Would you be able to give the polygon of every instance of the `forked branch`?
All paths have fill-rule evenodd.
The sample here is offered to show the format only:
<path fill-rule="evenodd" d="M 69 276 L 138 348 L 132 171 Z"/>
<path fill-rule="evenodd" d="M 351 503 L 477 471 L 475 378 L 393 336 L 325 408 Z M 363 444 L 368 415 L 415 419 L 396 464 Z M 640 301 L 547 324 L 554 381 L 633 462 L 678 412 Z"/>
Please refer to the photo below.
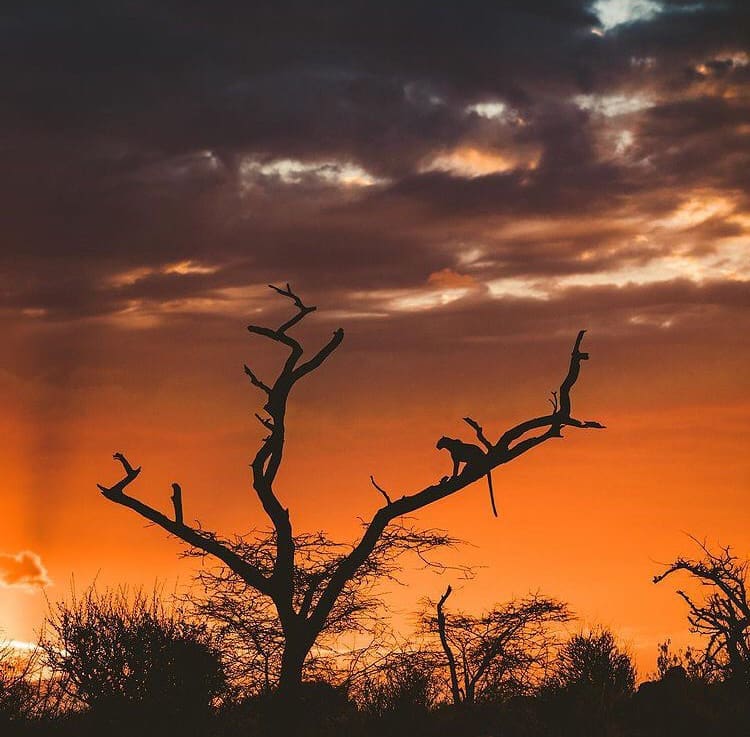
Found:
<path fill-rule="evenodd" d="M 367 558 L 388 524 L 397 517 L 410 514 L 426 506 L 456 493 L 483 477 L 494 468 L 509 462 L 551 438 L 561 436 L 561 431 L 564 426 L 583 428 L 604 428 L 601 423 L 594 421 L 582 421 L 572 417 L 570 393 L 580 373 L 581 362 L 589 359 L 589 354 L 580 350 L 585 331 L 581 329 L 575 340 L 568 369 L 559 389 L 559 406 L 553 413 L 531 419 L 516 425 L 505 432 L 495 444 L 489 443 L 478 423 L 470 418 L 464 418 L 488 448 L 484 462 L 466 466 L 460 474 L 444 478 L 440 481 L 412 494 L 405 495 L 380 508 L 370 520 L 363 535 L 349 555 L 342 559 L 339 568 L 329 581 L 325 590 L 321 596 L 313 616 L 319 623 L 324 621 L 340 590 Z M 524 438 L 530 431 L 544 429 L 543 433 Z"/>
<path fill-rule="evenodd" d="M 300 297 L 293 292 L 288 282 L 285 289 L 272 285 L 267 286 L 282 296 L 290 298 L 298 309 L 298 313 L 290 319 L 282 324 L 277 330 L 278 333 L 283 333 L 300 321 L 308 314 L 316 310 L 316 306 L 308 306 L 304 305 Z"/>
<path fill-rule="evenodd" d="M 284 601 L 279 604 L 285 612 L 285 618 L 291 619 L 293 615 L 291 600 L 293 587 L 292 574 L 294 567 L 294 550 L 293 531 L 288 509 L 283 506 L 273 487 L 274 482 L 283 457 L 285 438 L 285 416 L 289 395 L 296 382 L 320 366 L 333 352 L 343 340 L 343 329 L 336 330 L 331 339 L 310 358 L 306 362 L 300 363 L 304 353 L 303 346 L 287 332 L 302 321 L 307 315 L 316 310 L 315 306 L 305 305 L 288 283 L 285 288 L 269 285 L 273 291 L 291 300 L 297 310 L 296 314 L 275 329 L 252 325 L 247 328 L 250 332 L 286 346 L 290 354 L 272 385 L 267 388 L 267 400 L 264 406 L 269 418 L 256 417 L 271 433 L 264 439 L 251 464 L 253 479 L 253 487 L 265 511 L 272 523 L 276 534 L 277 552 L 274 571 L 274 580 L 278 582 Z"/>
<path fill-rule="evenodd" d="M 125 493 L 126 487 L 137 478 L 141 471 L 141 467 L 133 468 L 124 455 L 118 451 L 113 457 L 121 463 L 126 475 L 113 485 L 109 487 L 97 484 L 103 496 L 109 500 L 128 508 L 188 544 L 214 556 L 249 583 L 262 592 L 271 594 L 271 584 L 256 567 L 244 560 L 230 549 L 223 545 L 212 535 L 185 525 L 181 519 L 172 520 L 161 512 Z M 181 514 L 181 490 L 178 494 Z M 174 509 L 177 513 L 177 503 Z"/>
<path fill-rule="evenodd" d="M 492 449 L 492 443 L 488 440 L 484 434 L 482 426 L 470 417 L 463 417 L 464 421 L 475 430 L 478 439 L 485 447 L 488 451 Z"/>
<path fill-rule="evenodd" d="M 244 370 L 251 383 L 266 395 L 265 409 L 267 417 L 256 414 L 257 419 L 270 433 L 263 439 L 251 465 L 254 489 L 274 528 L 276 544 L 276 557 L 273 573 L 267 577 L 257 568 L 220 542 L 216 535 L 185 525 L 183 517 L 183 500 L 180 486 L 174 483 L 172 499 L 174 520 L 124 492 L 140 473 L 140 468 L 133 468 L 122 453 L 114 454 L 125 470 L 125 476 L 111 487 L 99 486 L 104 496 L 109 500 L 131 509 L 141 516 L 198 549 L 215 556 L 248 583 L 273 598 L 285 623 L 289 623 L 294 615 L 292 608 L 294 557 L 294 538 L 288 510 L 284 507 L 274 491 L 273 484 L 283 456 L 285 433 L 285 415 L 289 395 L 296 382 L 320 366 L 333 352 L 343 340 L 343 331 L 339 328 L 328 341 L 305 361 L 303 345 L 288 333 L 317 307 L 306 305 L 288 283 L 283 287 L 268 285 L 273 291 L 290 301 L 296 309 L 295 314 L 275 328 L 253 325 L 248 326 L 249 332 L 285 346 L 290 354 L 273 382 L 264 381 L 246 364 Z"/>

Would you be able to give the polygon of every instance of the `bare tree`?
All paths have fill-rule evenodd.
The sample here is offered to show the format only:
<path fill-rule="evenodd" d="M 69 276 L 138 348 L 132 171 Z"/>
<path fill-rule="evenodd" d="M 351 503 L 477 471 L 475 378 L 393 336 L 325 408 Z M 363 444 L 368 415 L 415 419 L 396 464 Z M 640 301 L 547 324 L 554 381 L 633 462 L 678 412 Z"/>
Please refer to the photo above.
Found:
<path fill-rule="evenodd" d="M 750 605 L 747 594 L 747 577 L 749 561 L 740 559 L 732 553 L 729 546 L 719 548 L 718 552 L 711 551 L 705 543 L 692 538 L 701 549 L 703 556 L 698 560 L 679 557 L 660 574 L 654 577 L 654 584 L 679 571 L 685 571 L 698 581 L 708 592 L 702 601 L 698 601 L 682 590 L 676 591 L 688 605 L 688 619 L 692 631 L 707 637 L 707 643 L 700 657 L 702 672 L 708 675 L 750 685 Z"/>
<path fill-rule="evenodd" d="M 437 603 L 428 602 L 428 607 L 421 617 L 422 623 L 427 632 L 438 636 L 449 672 L 452 698 L 455 704 L 472 703 L 531 691 L 544 673 L 551 654 L 559 640 L 551 625 L 570 621 L 572 615 L 565 604 L 557 600 L 537 595 L 499 605 L 479 616 L 456 612 L 446 617 L 444 606 L 453 589 L 449 586 Z"/>
<path fill-rule="evenodd" d="M 296 595 L 295 537 L 290 513 L 277 494 L 275 483 L 284 453 L 286 412 L 290 394 L 296 384 L 321 366 L 341 344 L 344 334 L 339 328 L 324 346 L 307 358 L 299 341 L 290 335 L 290 331 L 317 308 L 306 305 L 288 286 L 271 288 L 294 305 L 296 313 L 276 328 L 250 325 L 249 332 L 279 345 L 288 352 L 283 366 L 273 381 L 262 380 L 250 367 L 244 366 L 251 383 L 265 396 L 264 415 L 255 415 L 268 432 L 251 464 L 253 488 L 274 529 L 274 549 L 268 566 L 235 550 L 214 533 L 186 524 L 182 516 L 183 492 L 173 494 L 174 519 L 124 492 L 142 470 L 131 465 L 122 453 L 114 454 L 126 473 L 123 478 L 112 486 L 98 485 L 106 499 L 130 509 L 183 541 L 189 546 L 217 558 L 252 589 L 272 599 L 284 637 L 278 693 L 282 698 L 296 699 L 299 693 L 305 659 L 335 608 L 337 602 L 351 580 L 372 555 L 389 526 L 394 520 L 454 494 L 487 475 L 490 470 L 513 460 L 551 438 L 560 438 L 564 427 L 601 428 L 599 422 L 578 420 L 572 416 L 570 392 L 579 375 L 581 362 L 589 358 L 580 348 L 585 330 L 579 333 L 574 344 L 568 370 L 553 403 L 552 412 L 522 422 L 504 432 L 478 461 L 465 465 L 460 473 L 394 499 L 384 493 L 384 503 L 367 522 L 362 535 L 346 554 L 337 558 L 334 567 L 325 578 L 311 580 L 302 598 Z"/>

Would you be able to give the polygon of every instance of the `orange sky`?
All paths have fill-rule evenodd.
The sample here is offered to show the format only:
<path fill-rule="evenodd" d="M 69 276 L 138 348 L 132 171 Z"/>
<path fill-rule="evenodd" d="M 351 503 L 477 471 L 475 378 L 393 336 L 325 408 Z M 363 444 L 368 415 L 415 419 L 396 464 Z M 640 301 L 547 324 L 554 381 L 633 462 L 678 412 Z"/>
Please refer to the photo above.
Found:
<path fill-rule="evenodd" d="M 118 478 L 111 454 L 120 449 L 145 469 L 132 493 L 167 511 L 171 481 L 182 483 L 186 517 L 230 534 L 266 524 L 250 489 L 248 464 L 262 435 L 253 417 L 260 399 L 241 371 L 245 361 L 268 377 L 279 355 L 244 330 L 248 322 L 275 324 L 287 308 L 265 285 L 289 282 L 317 311 L 299 332 L 308 347 L 319 346 L 341 325 L 347 337 L 330 362 L 298 388 L 290 409 L 287 457 L 277 488 L 299 531 L 320 529 L 349 541 L 380 500 L 367 481 L 371 473 L 393 493 L 418 490 L 449 472 L 448 456 L 433 447 L 442 434 L 472 439 L 460 419 L 469 413 L 492 435 L 548 409 L 547 397 L 563 378 L 575 333 L 584 327 L 590 358 L 573 393 L 574 415 L 606 423 L 606 431 L 567 430 L 564 441 L 549 442 L 493 474 L 501 518 L 493 519 L 482 483 L 422 511 L 417 520 L 470 542 L 458 559 L 482 566 L 453 603 L 469 611 L 535 590 L 567 600 L 584 624 L 610 625 L 636 654 L 642 677 L 653 669 L 659 641 L 688 642 L 685 608 L 672 580 L 653 586 L 661 562 L 696 552 L 686 532 L 750 555 L 750 373 L 750 64 L 746 4 L 569 0 L 514 7 L 478 2 L 442 2 L 440 12 L 417 12 L 419 3 L 376 3 L 354 15 L 346 2 L 310 11 L 282 4 L 271 17 L 251 4 L 215 3 L 210 23 L 194 8 L 161 9 L 134 2 L 126 19 L 105 3 L 35 14 L 19 6 L 9 27 L 0 163 L 4 229 L 0 258 L 0 391 L 4 514 L 0 518 L 0 626 L 11 639 L 32 640 L 42 623 L 45 604 L 89 583 L 188 586 L 191 572 L 176 543 L 101 497 L 94 484 Z M 408 574 L 411 585 L 391 594 L 398 625 L 406 627 L 421 598 L 438 594 L 447 582 L 430 574 Z"/>
<path fill-rule="evenodd" d="M 601 419 L 609 429 L 599 432 L 568 429 L 564 441 L 550 442 L 494 473 L 501 518 L 491 517 L 485 488 L 480 483 L 418 514 L 420 524 L 443 527 L 470 543 L 458 559 L 483 566 L 474 581 L 463 584 L 461 606 L 476 609 L 535 589 L 568 600 L 583 622 L 610 624 L 637 654 L 642 673 L 654 668 L 655 645 L 669 635 L 676 644 L 687 641 L 685 609 L 670 585 L 652 586 L 649 578 L 673 555 L 692 552 L 686 532 L 733 545 L 744 555 L 750 548 L 747 480 L 748 402 L 742 397 L 748 347 L 711 334 L 687 345 L 667 330 L 659 336 L 610 336 L 593 331 L 585 338 L 591 356 L 574 391 L 574 410 L 580 417 Z M 38 551 L 53 582 L 44 592 L 52 599 L 68 594 L 71 576 L 79 588 L 98 578 L 99 583 L 188 584 L 190 565 L 176 560 L 177 544 L 130 513 L 101 499 L 93 483 L 118 478 L 110 453 L 121 448 L 145 470 L 133 493 L 167 510 L 170 481 L 183 484 L 187 517 L 230 533 L 264 525 L 263 514 L 248 488 L 248 463 L 259 436 L 252 417 L 258 398 L 241 373 L 241 362 L 267 349 L 260 340 L 245 336 L 239 322 L 216 329 L 197 324 L 194 338 L 165 329 L 155 344 L 151 333 L 101 335 L 91 351 L 92 363 L 75 367 L 59 387 L 53 371 L 48 380 L 18 381 L 3 399 L 6 444 L 2 453 L 8 493 L 2 531 L 5 549 Z M 338 538 L 351 539 L 357 533 L 357 516 L 371 514 L 380 500 L 368 484 L 369 472 L 393 492 L 416 490 L 447 472 L 447 459 L 432 448 L 439 434 L 464 434 L 459 418 L 468 412 L 496 432 L 543 409 L 547 391 L 563 378 L 570 341 L 528 339 L 467 346 L 457 334 L 455 349 L 430 357 L 403 349 L 377 359 L 353 335 L 326 367 L 301 387 L 289 417 L 288 456 L 278 487 L 298 529 L 325 529 Z M 4 630 L 16 640 L 33 639 L 45 607 L 42 594 L 15 587 L 0 588 Z M 404 622 L 423 596 L 434 596 L 446 582 L 424 572 L 392 596 Z M 316 315 L 319 341 L 328 333 L 323 311 Z"/>

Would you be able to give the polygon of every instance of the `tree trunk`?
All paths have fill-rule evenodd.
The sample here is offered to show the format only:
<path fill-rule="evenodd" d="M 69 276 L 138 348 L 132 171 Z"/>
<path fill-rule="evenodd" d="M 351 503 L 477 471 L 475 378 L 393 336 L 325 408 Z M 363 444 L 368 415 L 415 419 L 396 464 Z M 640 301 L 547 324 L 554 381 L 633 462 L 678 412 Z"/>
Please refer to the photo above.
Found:
<path fill-rule="evenodd" d="M 292 702 L 298 699 L 301 691 L 303 664 L 309 650 L 300 644 L 288 639 L 286 643 L 282 657 L 280 677 L 277 693 L 280 699 Z"/>
<path fill-rule="evenodd" d="M 281 669 L 278 687 L 273 697 L 272 720 L 272 733 L 281 737 L 293 737 L 300 732 L 301 721 L 303 713 L 302 704 L 303 691 L 302 686 L 303 681 L 302 676 L 304 662 L 311 646 L 296 638 L 287 636 L 281 664 Z"/>

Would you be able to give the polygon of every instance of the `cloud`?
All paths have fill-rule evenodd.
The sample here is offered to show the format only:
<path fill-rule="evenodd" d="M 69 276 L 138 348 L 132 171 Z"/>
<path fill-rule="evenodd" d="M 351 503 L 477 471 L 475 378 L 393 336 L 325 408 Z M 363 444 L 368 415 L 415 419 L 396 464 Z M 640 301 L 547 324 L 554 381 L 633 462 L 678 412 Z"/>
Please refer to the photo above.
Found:
<path fill-rule="evenodd" d="M 750 275 L 740 247 L 750 228 L 743 192 L 750 187 L 747 137 L 749 66 L 742 32 L 749 12 L 745 3 L 537 1 L 522 6 L 485 0 L 362 4 L 335 2 L 311 9 L 281 1 L 270 15 L 258 4 L 214 3 L 209 21 L 197 7 L 135 3 L 124 14 L 111 5 L 85 1 L 63 11 L 51 0 L 33 12 L 18 3 L 0 29 L 8 62 L 2 71 L 7 112 L 1 122 L 5 212 L 0 268 L 7 277 L 0 293 L 0 317 L 52 331 L 101 323 L 126 331 L 194 317 L 216 320 L 261 309 L 263 283 L 286 280 L 344 315 L 414 313 L 425 318 L 450 306 L 473 310 L 486 303 L 534 300 L 536 307 L 554 311 L 557 292 L 576 285 L 605 301 L 597 286 L 655 283 L 658 290 L 679 279 L 748 281 Z M 475 288 L 434 283 L 448 273 L 470 277 Z"/>
<path fill-rule="evenodd" d="M 631 23 L 650 18 L 661 10 L 660 4 L 649 0 L 598 0 L 594 5 L 594 9 L 598 16 L 605 31 L 614 28 L 623 23 Z"/>
<path fill-rule="evenodd" d="M 34 587 L 45 587 L 50 585 L 51 581 L 39 555 L 30 551 L 23 551 L 16 554 L 0 553 L 0 586 L 29 588 Z"/>

